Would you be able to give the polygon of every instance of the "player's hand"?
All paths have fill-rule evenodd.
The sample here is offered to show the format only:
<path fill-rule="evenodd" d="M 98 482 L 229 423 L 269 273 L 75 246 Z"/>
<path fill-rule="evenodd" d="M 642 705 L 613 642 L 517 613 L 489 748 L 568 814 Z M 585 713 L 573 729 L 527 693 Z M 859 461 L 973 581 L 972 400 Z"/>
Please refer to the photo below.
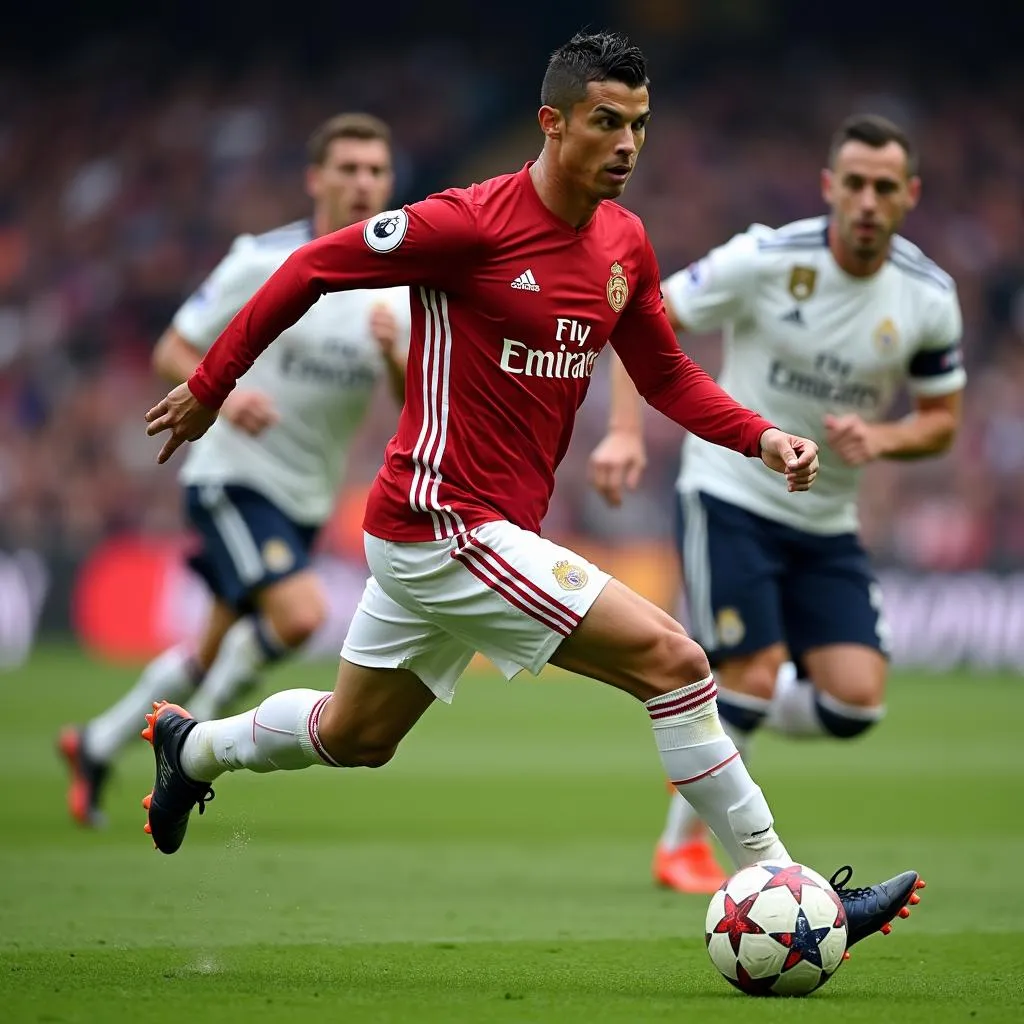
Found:
<path fill-rule="evenodd" d="M 147 435 L 153 436 L 164 431 L 170 431 L 170 437 L 166 440 L 157 457 L 158 464 L 165 463 L 183 442 L 196 440 L 204 434 L 217 418 L 217 411 L 203 406 L 192 393 L 185 382 L 176 387 L 146 414 Z"/>
<path fill-rule="evenodd" d="M 788 492 L 805 491 L 811 487 L 818 472 L 818 447 L 812 440 L 771 428 L 761 435 L 761 459 L 769 468 L 786 476 Z"/>
<path fill-rule="evenodd" d="M 255 436 L 279 422 L 280 417 L 271 398 L 262 391 L 233 391 L 224 402 L 221 408 L 221 413 L 230 423 L 246 433 Z"/>
<path fill-rule="evenodd" d="M 826 415 L 823 420 L 826 430 L 826 443 L 848 466 L 861 466 L 879 457 L 880 451 L 872 424 L 867 423 L 855 414 L 846 414 L 841 416 Z"/>
<path fill-rule="evenodd" d="M 386 357 L 393 356 L 398 346 L 399 334 L 399 322 L 389 306 L 384 303 L 376 303 L 372 308 L 370 318 L 370 330 L 379 347 L 382 354 Z"/>
<path fill-rule="evenodd" d="M 588 477 L 592 485 L 612 507 L 618 507 L 621 503 L 624 489 L 635 490 L 646 466 L 646 454 L 642 436 L 632 431 L 615 430 L 608 433 L 592 453 L 588 462 Z"/>

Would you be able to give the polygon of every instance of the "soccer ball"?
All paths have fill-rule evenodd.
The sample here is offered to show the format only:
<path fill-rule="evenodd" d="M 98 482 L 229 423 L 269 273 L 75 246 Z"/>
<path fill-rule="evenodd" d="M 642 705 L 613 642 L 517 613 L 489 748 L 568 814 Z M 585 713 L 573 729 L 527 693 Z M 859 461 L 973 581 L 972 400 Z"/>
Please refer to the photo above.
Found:
<path fill-rule="evenodd" d="M 712 962 L 732 985 L 751 995 L 805 995 L 822 986 L 841 965 L 848 937 L 845 911 L 831 885 L 820 875 L 804 865 L 764 861 L 736 872 L 712 897 L 706 919 L 706 943 Z"/>

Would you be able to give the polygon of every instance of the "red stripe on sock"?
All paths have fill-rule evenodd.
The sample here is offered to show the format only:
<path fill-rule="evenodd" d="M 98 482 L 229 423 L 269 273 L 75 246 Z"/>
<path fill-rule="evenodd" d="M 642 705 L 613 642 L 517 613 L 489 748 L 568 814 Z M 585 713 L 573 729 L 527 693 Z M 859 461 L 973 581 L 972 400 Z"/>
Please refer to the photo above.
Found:
<path fill-rule="evenodd" d="M 717 692 L 717 688 L 713 680 L 700 689 L 676 698 L 668 703 L 659 705 L 653 708 L 649 708 L 649 716 L 654 720 L 672 716 L 697 707 L 714 699 Z"/>
<path fill-rule="evenodd" d="M 308 736 L 318 756 L 330 766 L 340 767 L 337 763 L 328 753 L 319 738 L 318 733 L 319 718 L 322 710 L 331 695 L 327 694 L 318 700 L 310 714 L 307 725 Z"/>
<path fill-rule="evenodd" d="M 704 772 L 693 777 L 682 780 L 673 780 L 672 785 L 677 787 L 690 784 L 698 781 L 710 775 L 724 767 L 741 755 L 738 750 L 718 764 Z"/>

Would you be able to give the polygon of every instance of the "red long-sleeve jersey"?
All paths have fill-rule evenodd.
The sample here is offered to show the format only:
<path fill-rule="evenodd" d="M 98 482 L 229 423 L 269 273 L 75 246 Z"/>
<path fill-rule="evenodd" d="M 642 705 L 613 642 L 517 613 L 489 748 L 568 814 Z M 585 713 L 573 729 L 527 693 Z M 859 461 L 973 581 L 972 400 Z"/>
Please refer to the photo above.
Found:
<path fill-rule="evenodd" d="M 577 410 L 585 396 L 599 351 L 610 341 L 641 394 L 654 407 L 699 436 L 751 456 L 759 455 L 761 434 L 773 425 L 732 399 L 680 350 L 663 306 L 657 262 L 640 219 L 613 202 L 601 203 L 591 220 L 578 230 L 548 211 L 535 190 L 527 166 L 522 171 L 433 196 L 318 239 L 298 249 L 236 315 L 190 377 L 189 387 L 202 404 L 217 408 L 259 353 L 327 291 L 409 285 L 412 319 L 405 406 L 366 505 L 364 528 L 377 537 L 405 542 L 441 539 L 500 518 L 537 533 L 553 492 L 555 470 L 568 447 Z"/>

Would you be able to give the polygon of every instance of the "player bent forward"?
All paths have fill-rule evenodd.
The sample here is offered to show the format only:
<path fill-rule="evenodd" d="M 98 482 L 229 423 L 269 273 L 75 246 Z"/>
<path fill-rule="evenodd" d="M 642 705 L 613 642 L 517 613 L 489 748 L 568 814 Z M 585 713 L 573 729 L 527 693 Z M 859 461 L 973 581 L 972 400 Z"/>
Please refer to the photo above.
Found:
<path fill-rule="evenodd" d="M 235 381 L 276 335 L 327 291 L 410 284 L 414 310 L 405 407 L 368 500 L 364 522 L 366 554 L 372 574 L 347 637 L 334 691 L 286 690 L 236 718 L 197 724 L 174 705 L 158 704 L 145 733 L 154 745 L 157 769 L 146 825 L 159 849 L 170 854 L 180 848 L 192 808 L 210 798 L 210 782 L 225 771 L 383 765 L 434 699 L 451 700 L 456 682 L 476 650 L 484 653 L 509 677 L 550 664 L 614 685 L 646 703 L 665 770 L 705 819 L 738 865 L 788 857 L 763 796 L 719 722 L 706 654 L 673 619 L 576 554 L 538 536 L 541 523 L 597 353 L 610 340 L 640 392 L 655 407 L 699 436 L 760 459 L 787 478 L 789 490 L 807 490 L 817 473 L 816 445 L 783 432 L 733 400 L 680 351 L 660 297 L 658 266 L 641 222 L 611 199 L 621 194 L 642 146 L 650 110 L 644 55 L 617 35 L 579 35 L 553 54 L 544 79 L 539 120 L 546 140 L 539 158 L 516 173 L 438 195 L 299 248 L 235 317 L 191 377 L 147 414 L 150 434 L 171 431 L 158 460 L 205 432 Z M 846 909 L 852 943 L 881 928 L 912 900 L 919 876 L 910 871 L 870 889 L 836 889 Z"/>
<path fill-rule="evenodd" d="M 333 295 L 290 326 L 281 344 L 261 356 L 224 408 L 216 425 L 192 450 L 178 476 L 185 489 L 187 520 L 202 544 L 188 562 L 208 585 L 213 601 L 195 645 L 173 645 L 146 666 L 134 687 L 84 726 L 63 729 L 58 744 L 71 770 L 67 804 L 73 818 L 86 827 L 102 824 L 101 799 L 110 767 L 157 696 L 187 703 L 196 719 L 214 718 L 245 688 L 254 684 L 265 667 L 298 649 L 322 625 L 327 600 L 309 560 L 313 544 L 332 507 L 345 467 L 346 457 L 383 377 L 400 400 L 404 391 L 405 344 L 409 333 L 407 290 L 386 291 L 356 290 Z M 310 240 L 380 213 L 390 200 L 393 180 L 389 127 L 371 115 L 347 112 L 327 120 L 310 137 L 306 185 L 313 202 L 312 217 L 257 236 L 242 235 L 201 287 L 181 308 L 154 350 L 154 368 L 177 384 L 186 379 L 231 318 L 293 250 Z"/>

